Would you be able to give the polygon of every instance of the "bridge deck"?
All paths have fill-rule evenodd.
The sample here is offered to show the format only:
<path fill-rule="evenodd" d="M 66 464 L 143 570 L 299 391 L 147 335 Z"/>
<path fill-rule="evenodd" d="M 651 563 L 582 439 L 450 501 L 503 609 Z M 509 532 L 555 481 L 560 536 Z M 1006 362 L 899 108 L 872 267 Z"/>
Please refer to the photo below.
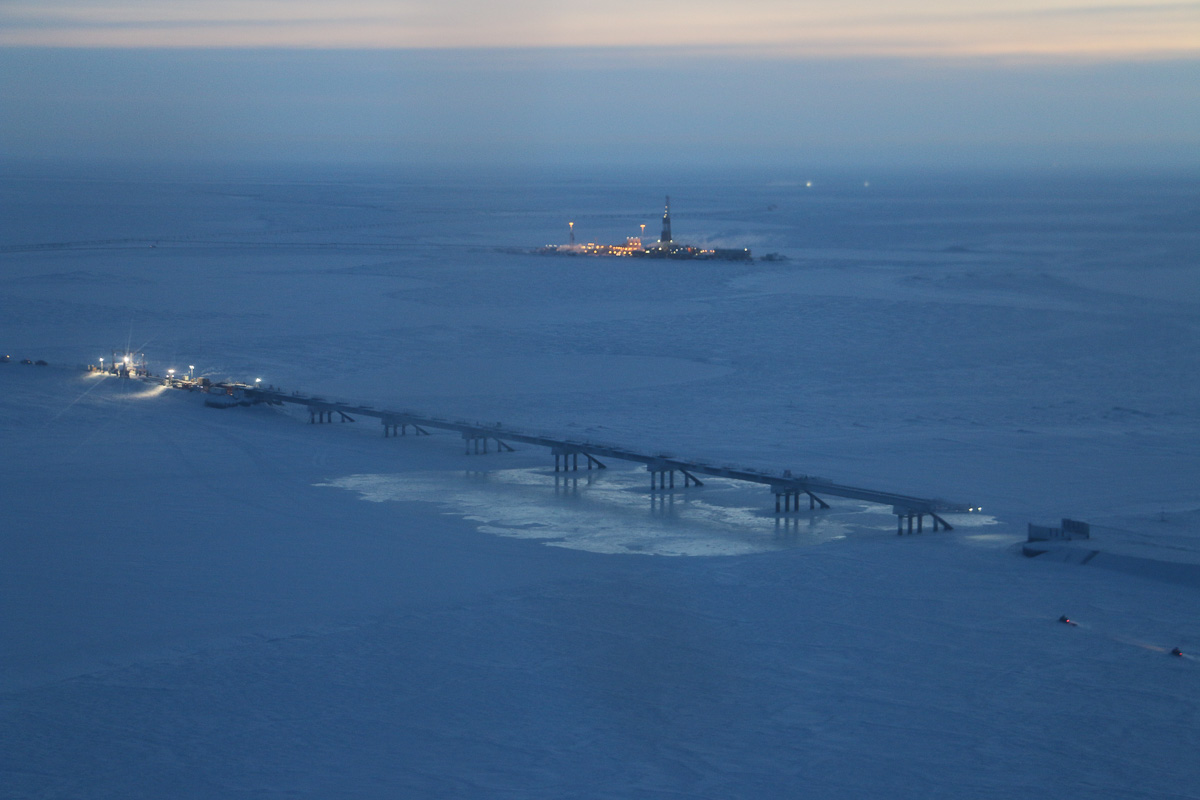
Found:
<path fill-rule="evenodd" d="M 646 465 L 653 472 L 677 471 L 713 476 L 766 485 L 777 495 L 820 494 L 889 505 L 898 516 L 928 515 L 950 528 L 937 514 L 973 511 L 972 507 L 934 499 L 844 485 L 820 477 L 716 465 L 700 461 L 661 454 L 649 454 L 616 445 L 553 437 L 525 432 L 498 424 L 489 426 L 474 422 L 447 419 L 411 411 L 396 411 L 326 399 L 322 397 L 264 389 L 242 384 L 224 384 L 242 390 L 247 399 L 307 406 L 312 413 L 340 413 L 352 418 L 356 416 L 378 418 L 386 425 L 409 425 L 458 432 L 466 439 L 490 439 L 546 447 L 556 454 L 575 454 L 607 457 Z"/>

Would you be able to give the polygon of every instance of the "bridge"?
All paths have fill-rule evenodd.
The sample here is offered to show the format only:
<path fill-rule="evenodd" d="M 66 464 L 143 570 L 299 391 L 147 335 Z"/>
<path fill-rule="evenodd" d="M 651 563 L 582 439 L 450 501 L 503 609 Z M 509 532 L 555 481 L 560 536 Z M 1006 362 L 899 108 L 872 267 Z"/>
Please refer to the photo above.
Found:
<path fill-rule="evenodd" d="M 941 514 L 975 512 L 976 507 L 885 491 L 849 486 L 814 476 L 720 465 L 663 454 L 651 454 L 620 446 L 572 439 L 564 439 L 517 430 L 498 423 L 494 425 L 438 417 L 413 411 L 393 411 L 316 396 L 240 383 L 221 383 L 212 388 L 241 396 L 249 403 L 288 404 L 307 407 L 311 424 L 332 423 L 336 415 L 341 422 L 356 422 L 358 418 L 378 418 L 385 436 L 426 435 L 433 429 L 460 433 L 467 454 L 487 454 L 491 442 L 497 451 L 513 451 L 512 442 L 548 448 L 554 456 L 556 472 L 572 472 L 584 469 L 606 469 L 602 458 L 645 464 L 650 476 L 652 492 L 674 489 L 678 475 L 684 487 L 704 485 L 699 476 L 712 476 L 765 485 L 774 494 L 776 514 L 799 511 L 802 500 L 807 499 L 809 509 L 830 507 L 823 497 L 840 497 L 891 506 L 897 518 L 897 534 L 923 532 L 925 516 L 930 518 L 933 531 L 954 529 Z"/>

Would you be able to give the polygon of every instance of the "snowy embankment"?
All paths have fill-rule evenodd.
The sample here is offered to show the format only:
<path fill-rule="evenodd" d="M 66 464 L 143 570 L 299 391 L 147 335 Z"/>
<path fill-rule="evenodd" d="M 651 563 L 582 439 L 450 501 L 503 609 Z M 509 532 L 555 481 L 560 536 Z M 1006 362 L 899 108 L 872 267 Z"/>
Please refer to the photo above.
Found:
<path fill-rule="evenodd" d="M 1095 255 L 1090 236 L 980 235 L 984 223 L 887 229 L 920 239 L 924 250 L 847 249 L 802 213 L 757 230 L 728 208 L 709 209 L 709 222 L 812 260 L 802 271 L 771 265 L 646 265 L 550 260 L 465 250 L 383 250 L 376 229 L 316 252 L 292 246 L 309 224 L 350 204 L 246 207 L 181 190 L 173 202 L 194 203 L 214 239 L 123 250 L 68 248 L 17 253 L 0 297 L 0 329 L 17 355 L 45 356 L 52 366 L 0 365 L 2 666 L 0 797 L 863 797 L 1196 796 L 1200 734 L 1197 661 L 1166 654 L 1199 649 L 1197 559 L 1196 297 L 1179 246 L 1142 282 L 1112 280 L 1128 254 Z M 453 436 L 386 438 L 366 424 L 313 425 L 276 408 L 203 409 L 199 396 L 79 372 L 66 366 L 124 341 L 132 316 L 142 348 L 217 377 L 257 378 L 290 388 L 667 449 L 983 504 L 989 515 L 953 532 L 898 538 L 888 513 L 850 502 L 776 523 L 766 491 L 716 483 L 651 500 L 644 474 L 615 464 L 607 474 L 556 480 L 544 450 L 467 457 Z M 1018 556 L 1025 522 L 1069 515 L 1096 522 L 1088 565 Z M 428 235 L 428 218 L 396 222 L 396 238 Z"/>

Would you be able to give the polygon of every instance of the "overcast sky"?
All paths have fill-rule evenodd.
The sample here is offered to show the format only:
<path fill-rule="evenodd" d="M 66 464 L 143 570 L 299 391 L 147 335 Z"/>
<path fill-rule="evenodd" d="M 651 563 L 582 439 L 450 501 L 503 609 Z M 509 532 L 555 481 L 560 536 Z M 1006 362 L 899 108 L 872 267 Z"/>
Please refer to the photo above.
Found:
<path fill-rule="evenodd" d="M 1200 2 L 949 1 L 647 0 L 562 1 L 224 0 L 185 4 L 169 0 L 19 0 L 0 4 L 0 156 L 9 161 L 97 157 L 196 160 L 378 161 L 392 163 L 665 163 L 842 166 L 890 164 L 1160 166 L 1200 166 Z"/>

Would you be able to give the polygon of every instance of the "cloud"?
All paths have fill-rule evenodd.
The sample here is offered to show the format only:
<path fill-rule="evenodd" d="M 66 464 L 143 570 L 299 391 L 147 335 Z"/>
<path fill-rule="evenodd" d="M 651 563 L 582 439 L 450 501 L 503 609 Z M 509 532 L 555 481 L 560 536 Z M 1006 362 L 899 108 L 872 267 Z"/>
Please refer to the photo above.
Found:
<path fill-rule="evenodd" d="M 881 0 L 844 0 L 835 7 L 810 0 L 748 0 L 734 5 L 724 0 L 580 0 L 566 4 L 547 0 L 515 0 L 501 4 L 485 0 L 395 1 L 229 0 L 184 4 L 168 0 L 124 0 L 120 3 L 45 0 L 0 5 L 0 45 L 68 47 L 294 47 L 325 49 L 537 48 L 542 47 L 728 48 L 798 57 L 897 56 L 1024 56 L 1121 57 L 1200 55 L 1200 2 L 1103 4 L 1066 0 L 1048 7 L 1043 0 L 983 0 L 969 4 L 932 0 L 900 6 Z"/>

